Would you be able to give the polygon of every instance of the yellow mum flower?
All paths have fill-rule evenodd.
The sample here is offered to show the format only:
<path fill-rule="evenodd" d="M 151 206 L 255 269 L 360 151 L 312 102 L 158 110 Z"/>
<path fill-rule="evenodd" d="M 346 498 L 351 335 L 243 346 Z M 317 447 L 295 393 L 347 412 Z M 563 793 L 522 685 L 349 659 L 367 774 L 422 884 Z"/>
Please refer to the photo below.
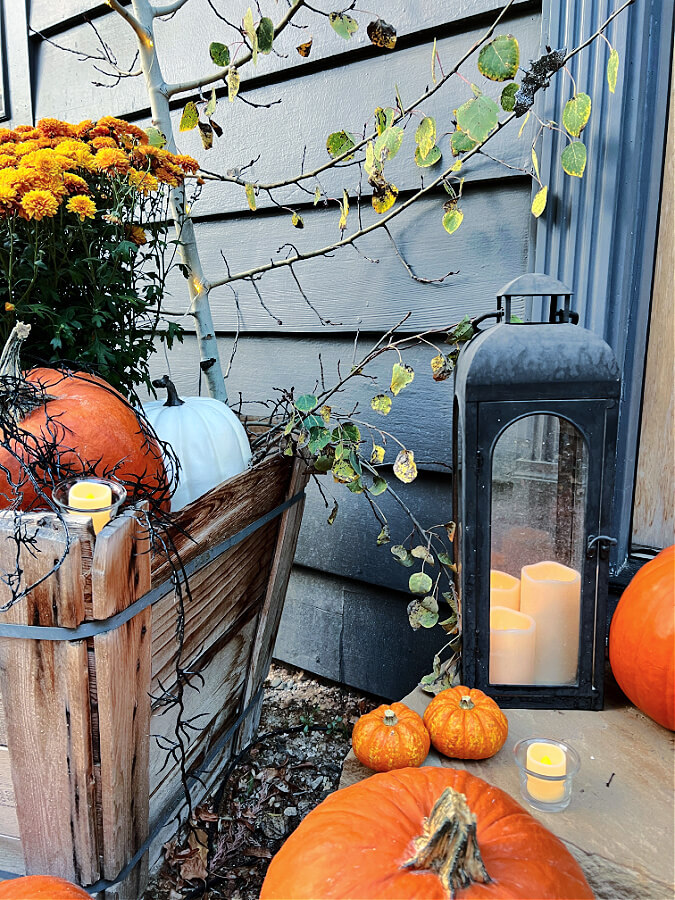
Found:
<path fill-rule="evenodd" d="M 66 189 L 71 193 L 82 193 L 89 192 L 89 186 L 85 180 L 85 179 L 78 175 L 70 172 L 65 172 L 63 178 L 63 183 Z"/>
<path fill-rule="evenodd" d="M 76 165 L 89 171 L 93 171 L 96 167 L 95 158 L 87 144 L 81 141 L 73 140 L 68 140 L 59 143 L 56 147 L 56 151 L 61 155 L 73 161 Z"/>
<path fill-rule="evenodd" d="M 16 179 L 16 184 L 24 194 L 31 190 L 42 187 L 42 180 L 39 172 L 35 169 L 23 166 L 19 166 L 14 172 Z"/>
<path fill-rule="evenodd" d="M 150 172 L 142 172 L 132 168 L 130 169 L 128 177 L 129 183 L 143 194 L 146 195 L 155 191 L 158 189 L 158 181 Z"/>
<path fill-rule="evenodd" d="M 21 202 L 21 206 L 28 219 L 40 220 L 46 217 L 51 217 L 55 215 L 58 209 L 59 203 L 57 199 L 50 191 L 44 190 L 32 190 L 25 194 Z"/>
<path fill-rule="evenodd" d="M 147 236 L 145 231 L 140 225 L 131 225 L 127 230 L 129 239 L 134 242 L 138 246 L 142 246 L 147 243 Z"/>
<path fill-rule="evenodd" d="M 66 205 L 67 210 L 79 216 L 82 222 L 87 218 L 94 218 L 97 211 L 96 203 L 89 197 L 81 194 L 73 196 L 69 199 Z"/>
<path fill-rule="evenodd" d="M 91 142 L 91 146 L 96 149 L 109 148 L 118 148 L 117 142 L 113 138 L 109 137 L 95 137 Z"/>
<path fill-rule="evenodd" d="M 12 303 L 6 300 L 5 305 L 5 311 L 8 312 L 12 311 L 15 309 L 15 305 Z"/>
<path fill-rule="evenodd" d="M 14 156 L 8 154 L 0 153 L 0 170 L 3 170 L 7 168 L 13 168 L 16 164 L 16 160 Z"/>
<path fill-rule="evenodd" d="M 53 118 L 43 118 L 38 121 L 37 128 L 42 132 L 50 137 L 66 136 L 71 138 L 75 133 L 75 128 L 69 123 Z"/>
<path fill-rule="evenodd" d="M 51 149 L 38 149 L 23 156 L 21 161 L 23 166 L 32 168 L 39 172 L 42 177 L 50 178 L 59 175 L 70 165 L 70 161 L 63 155 Z"/>
<path fill-rule="evenodd" d="M 118 172 L 122 174 L 126 174 L 130 167 L 129 159 L 121 149 L 103 148 L 96 153 L 95 160 L 96 168 L 102 171 L 113 172 Z"/>
<path fill-rule="evenodd" d="M 17 172 L 12 169 L 5 169 L 0 172 L 0 204 L 4 205 L 8 205 L 17 198 Z"/>
<path fill-rule="evenodd" d="M 199 169 L 199 162 L 189 155 L 181 154 L 175 156 L 174 159 L 175 163 L 185 172 L 194 173 Z"/>

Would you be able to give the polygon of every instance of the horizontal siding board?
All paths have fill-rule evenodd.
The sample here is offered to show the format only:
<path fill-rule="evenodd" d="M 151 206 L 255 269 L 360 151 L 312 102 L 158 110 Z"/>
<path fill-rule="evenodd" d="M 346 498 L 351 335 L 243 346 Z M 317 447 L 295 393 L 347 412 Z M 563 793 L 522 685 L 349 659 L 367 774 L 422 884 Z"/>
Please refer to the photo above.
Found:
<path fill-rule="evenodd" d="M 390 228 L 400 250 L 418 275 L 436 278 L 451 270 L 458 273 L 440 284 L 422 284 L 412 280 L 395 254 L 384 229 L 375 232 L 358 241 L 362 252 L 379 263 L 372 263 L 350 246 L 342 248 L 330 259 L 320 257 L 299 263 L 294 269 L 309 299 L 323 317 L 335 323 L 330 330 L 387 330 L 408 312 L 412 313 L 405 328 L 418 330 L 451 324 L 464 317 L 491 310 L 496 292 L 502 284 L 526 270 L 528 248 L 530 183 L 507 178 L 504 183 L 467 186 L 460 205 L 466 218 L 458 231 L 450 237 L 442 227 L 442 204 L 447 197 L 442 189 L 431 199 L 423 199 L 392 222 Z M 233 273 L 279 258 L 276 250 L 289 241 L 302 252 L 327 245 L 339 239 L 337 209 L 307 211 L 304 230 L 294 228 L 287 213 L 269 217 L 202 223 L 197 227 L 200 251 L 207 278 L 214 279 L 226 273 L 220 253 L 224 252 Z M 267 273 L 257 284 L 267 307 L 283 324 L 283 330 L 312 331 L 323 327 L 300 293 L 289 268 Z M 251 282 L 238 282 L 236 286 L 244 331 L 277 331 L 280 325 L 263 309 Z M 236 308 L 231 290 L 227 286 L 214 289 L 210 296 L 215 328 L 221 332 L 236 329 Z M 185 283 L 177 268 L 171 276 L 166 309 L 181 310 L 186 304 Z M 372 222 L 376 214 L 366 208 L 363 223 Z M 357 217 L 350 214 L 350 228 L 357 227 Z M 182 320 L 186 328 L 193 328 L 191 320 Z"/>

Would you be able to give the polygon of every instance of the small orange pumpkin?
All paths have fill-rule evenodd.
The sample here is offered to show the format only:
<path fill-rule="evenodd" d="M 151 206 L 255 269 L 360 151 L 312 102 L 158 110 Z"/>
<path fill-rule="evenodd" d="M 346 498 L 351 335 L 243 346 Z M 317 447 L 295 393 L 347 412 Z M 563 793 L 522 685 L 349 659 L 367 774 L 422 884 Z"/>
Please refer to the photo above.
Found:
<path fill-rule="evenodd" d="M 385 772 L 394 769 L 420 766 L 428 754 L 430 747 L 430 738 L 421 717 L 403 703 L 397 702 L 388 705 L 383 705 L 359 718 L 353 729 L 352 744 L 355 755 L 362 764 L 377 772 Z"/>
<path fill-rule="evenodd" d="M 91 896 L 81 888 L 63 879 L 57 877 L 40 875 L 34 875 L 10 879 L 0 882 L 0 900 L 80 900 L 80 898 L 91 900 Z"/>
<path fill-rule="evenodd" d="M 439 692 L 425 710 L 423 721 L 430 735 L 434 748 L 446 756 L 461 759 L 483 759 L 495 755 L 505 743 L 508 732 L 508 721 L 496 702 L 478 689 L 470 689 L 461 685 Z"/>

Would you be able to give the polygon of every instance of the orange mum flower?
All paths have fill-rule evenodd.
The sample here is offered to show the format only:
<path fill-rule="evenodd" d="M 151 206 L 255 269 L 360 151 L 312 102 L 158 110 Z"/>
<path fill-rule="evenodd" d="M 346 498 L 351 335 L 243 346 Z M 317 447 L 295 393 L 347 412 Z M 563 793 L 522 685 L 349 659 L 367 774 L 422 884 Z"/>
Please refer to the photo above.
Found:
<path fill-rule="evenodd" d="M 90 188 L 86 181 L 80 176 L 70 172 L 65 172 L 63 178 L 63 182 L 66 189 L 71 193 L 90 193 Z"/>
<path fill-rule="evenodd" d="M 117 148 L 118 146 L 117 142 L 113 138 L 109 137 L 95 137 L 91 142 L 91 146 L 97 149 L 101 149 L 106 147 L 113 148 Z"/>
<path fill-rule="evenodd" d="M 17 197 L 17 184 L 18 178 L 17 171 L 12 169 L 5 169 L 0 172 L 0 203 L 4 206 L 11 204 Z"/>
<path fill-rule="evenodd" d="M 96 203 L 90 197 L 83 195 L 75 195 L 69 199 L 66 205 L 67 210 L 79 216 L 82 222 L 87 218 L 94 218 L 97 211 Z"/>
<path fill-rule="evenodd" d="M 199 168 L 199 164 L 197 160 L 188 155 L 180 154 L 174 157 L 175 162 L 185 173 L 195 173 Z"/>
<path fill-rule="evenodd" d="M 132 225 L 127 227 L 127 235 L 131 241 L 132 241 L 138 246 L 144 246 L 147 242 L 147 236 L 145 231 L 140 225 Z"/>
<path fill-rule="evenodd" d="M 129 183 L 143 194 L 146 195 L 155 191 L 158 189 L 158 181 L 150 172 L 142 172 L 133 168 L 130 169 L 128 177 Z"/>
<path fill-rule="evenodd" d="M 118 172 L 122 174 L 126 174 L 130 167 L 129 159 L 121 149 L 103 148 L 96 153 L 95 160 L 96 168 L 102 171 L 113 172 Z"/>
<path fill-rule="evenodd" d="M 38 130 L 50 137 L 66 136 L 71 137 L 75 135 L 75 129 L 71 124 L 54 118 L 43 118 L 38 121 L 37 126 Z"/>
<path fill-rule="evenodd" d="M 57 211 L 59 204 L 57 199 L 50 191 L 37 189 L 39 190 L 32 190 L 25 194 L 21 202 L 21 206 L 23 211 L 29 219 L 40 220 L 46 217 L 53 217 Z"/>

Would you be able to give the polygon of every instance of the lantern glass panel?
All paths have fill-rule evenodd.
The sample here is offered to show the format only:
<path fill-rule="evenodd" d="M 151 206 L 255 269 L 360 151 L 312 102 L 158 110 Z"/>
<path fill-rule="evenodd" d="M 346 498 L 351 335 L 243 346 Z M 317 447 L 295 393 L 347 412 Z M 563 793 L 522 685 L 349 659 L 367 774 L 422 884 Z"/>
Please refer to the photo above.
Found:
<path fill-rule="evenodd" d="M 569 421 L 550 414 L 533 414 L 510 424 L 496 441 L 492 457 L 491 494 L 490 657 L 490 684 L 575 685 L 578 678 L 581 608 L 581 577 L 585 548 L 585 516 L 588 470 L 588 451 L 582 435 Z"/>

